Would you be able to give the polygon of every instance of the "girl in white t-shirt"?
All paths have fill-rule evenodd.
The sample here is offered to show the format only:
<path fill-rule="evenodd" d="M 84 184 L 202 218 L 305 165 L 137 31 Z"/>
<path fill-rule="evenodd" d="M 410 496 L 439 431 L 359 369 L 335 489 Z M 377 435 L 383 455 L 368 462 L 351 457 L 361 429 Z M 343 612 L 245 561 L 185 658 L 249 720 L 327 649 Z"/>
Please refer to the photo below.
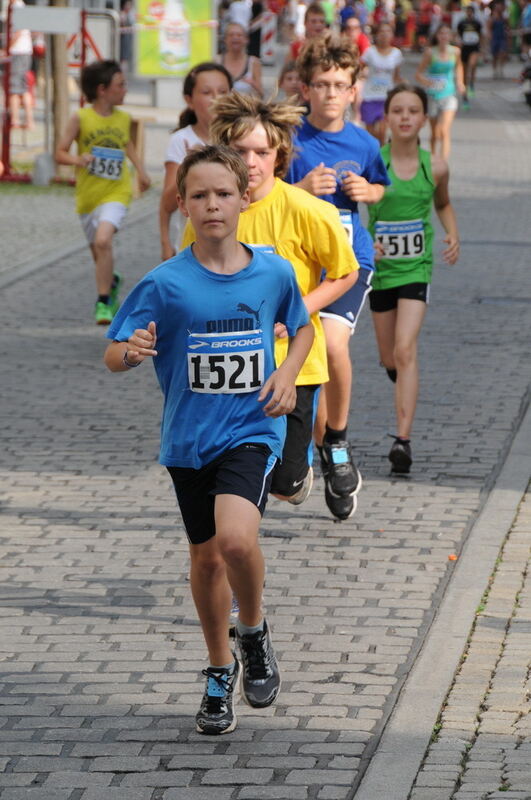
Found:
<path fill-rule="evenodd" d="M 375 44 L 367 49 L 361 57 L 361 61 L 366 67 L 364 75 L 366 79 L 363 91 L 363 101 L 360 108 L 361 118 L 365 124 L 367 131 L 378 139 L 383 146 L 385 142 L 386 125 L 384 105 L 387 93 L 395 85 L 401 81 L 400 69 L 403 59 L 401 51 L 397 48 L 392 46 L 393 35 L 393 27 L 388 23 L 382 22 L 377 26 L 374 36 Z"/>
<path fill-rule="evenodd" d="M 185 78 L 183 85 L 183 95 L 187 106 L 179 118 L 178 126 L 171 134 L 165 158 L 165 175 L 159 210 L 159 222 L 162 260 L 166 260 L 176 254 L 180 244 L 186 220 L 178 209 L 177 200 L 176 178 L 178 167 L 190 149 L 209 143 L 210 107 L 213 101 L 221 95 L 229 93 L 232 88 L 232 77 L 223 65 L 213 62 L 203 62 L 192 69 Z M 175 230 L 170 234 L 170 217 L 174 214 Z"/>

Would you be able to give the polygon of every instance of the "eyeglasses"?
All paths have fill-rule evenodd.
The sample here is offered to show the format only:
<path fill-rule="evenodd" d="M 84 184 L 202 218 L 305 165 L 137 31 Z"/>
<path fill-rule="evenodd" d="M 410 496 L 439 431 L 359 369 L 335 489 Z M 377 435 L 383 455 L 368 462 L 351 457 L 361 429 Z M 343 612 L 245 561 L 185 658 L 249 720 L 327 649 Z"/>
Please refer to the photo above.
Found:
<path fill-rule="evenodd" d="M 352 84 L 340 83 L 329 83 L 317 81 L 318 82 L 312 82 L 308 85 L 312 88 L 319 92 L 327 92 L 333 90 L 339 94 L 345 93 L 352 88 Z"/>

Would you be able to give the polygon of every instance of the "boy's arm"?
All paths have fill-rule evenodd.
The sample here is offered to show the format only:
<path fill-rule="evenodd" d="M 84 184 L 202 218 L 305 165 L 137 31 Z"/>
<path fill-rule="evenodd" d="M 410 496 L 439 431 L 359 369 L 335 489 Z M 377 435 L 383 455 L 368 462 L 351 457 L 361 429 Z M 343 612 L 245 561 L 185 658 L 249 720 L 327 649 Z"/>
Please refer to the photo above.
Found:
<path fill-rule="evenodd" d="M 93 160 L 93 156 L 89 152 L 78 155 L 70 154 L 69 151 L 72 144 L 79 134 L 80 128 L 79 117 L 76 112 L 70 119 L 58 143 L 55 153 L 55 160 L 57 164 L 69 165 L 79 167 L 86 167 Z"/>
<path fill-rule="evenodd" d="M 359 274 L 358 269 L 354 269 L 353 271 L 346 275 L 336 279 L 325 278 L 316 288 L 303 297 L 303 301 L 310 315 L 329 305 L 340 297 L 356 283 Z"/>
<path fill-rule="evenodd" d="M 127 156 L 137 171 L 141 192 L 147 190 L 151 184 L 151 180 L 145 171 L 134 146 L 133 142 L 129 140 L 126 146 L 125 151 Z"/>
<path fill-rule="evenodd" d="M 436 158 L 432 157 L 432 169 L 436 182 L 436 189 L 434 195 L 434 205 L 438 216 L 445 230 L 447 235 L 444 240 L 448 246 L 443 252 L 443 258 L 449 264 L 454 264 L 458 260 L 460 249 L 459 234 L 455 212 L 449 198 L 449 171 L 447 163 L 440 157 Z"/>
<path fill-rule="evenodd" d="M 294 337 L 290 339 L 288 347 L 288 354 L 280 366 L 272 373 L 264 384 L 258 397 L 258 402 L 263 402 L 271 392 L 270 398 L 263 409 L 266 416 L 277 417 L 290 413 L 294 409 L 296 402 L 296 393 L 295 380 L 310 351 L 313 342 L 314 332 L 312 324 L 308 323 L 298 329 Z"/>

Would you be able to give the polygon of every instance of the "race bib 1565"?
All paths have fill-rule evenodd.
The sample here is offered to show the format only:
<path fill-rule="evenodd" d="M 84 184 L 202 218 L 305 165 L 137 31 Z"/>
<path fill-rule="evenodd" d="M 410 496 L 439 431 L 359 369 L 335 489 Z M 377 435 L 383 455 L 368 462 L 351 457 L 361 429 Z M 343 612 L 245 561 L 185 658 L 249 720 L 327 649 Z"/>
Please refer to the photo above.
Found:
<path fill-rule="evenodd" d="M 211 394 L 224 393 L 246 393 L 256 391 L 261 387 L 264 381 L 264 355 L 263 334 L 261 330 L 243 332 L 203 334 L 190 333 L 188 337 L 187 354 L 189 388 L 194 392 Z"/>
<path fill-rule="evenodd" d="M 416 258 L 425 253 L 425 239 L 424 222 L 420 219 L 405 221 L 377 221 L 375 227 L 375 239 L 383 245 L 386 258 Z"/>
<path fill-rule="evenodd" d="M 109 180 L 118 180 L 122 173 L 124 159 L 124 155 L 123 151 L 114 148 L 98 147 L 92 147 L 91 153 L 94 157 L 88 167 L 89 174 Z"/>

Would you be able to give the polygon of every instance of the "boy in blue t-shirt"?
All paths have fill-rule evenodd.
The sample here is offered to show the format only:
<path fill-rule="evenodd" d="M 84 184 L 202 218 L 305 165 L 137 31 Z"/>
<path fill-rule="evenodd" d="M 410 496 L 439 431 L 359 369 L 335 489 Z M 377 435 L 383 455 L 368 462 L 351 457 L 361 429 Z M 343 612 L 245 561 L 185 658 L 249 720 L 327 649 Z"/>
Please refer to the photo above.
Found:
<path fill-rule="evenodd" d="M 111 371 L 126 371 L 139 366 L 146 357 L 152 357 L 164 398 L 160 460 L 170 471 L 190 545 L 191 587 L 210 658 L 204 694 L 196 720 L 197 731 L 210 735 L 231 732 L 237 724 L 232 699 L 242 671 L 242 692 L 247 703 L 256 708 L 269 706 L 277 697 L 280 686 L 279 668 L 261 608 L 264 562 L 258 539 L 260 517 L 264 510 L 274 465 L 282 452 L 286 428 L 285 415 L 293 410 L 296 398 L 295 379 L 311 347 L 313 331 L 290 263 L 275 255 L 260 252 L 238 242 L 236 234 L 240 212 L 249 205 L 248 170 L 239 155 L 225 147 L 208 146 L 191 152 L 182 162 L 177 177 L 181 211 L 192 220 L 197 242 L 149 272 L 126 298 L 109 328 L 105 363 Z M 274 324 L 283 322 L 292 338 L 286 360 L 275 370 L 274 357 Z M 233 591 L 241 608 L 235 629 L 243 667 L 229 646 L 228 620 Z"/>
<path fill-rule="evenodd" d="M 359 201 L 371 204 L 380 200 L 389 181 L 377 141 L 365 131 L 344 120 L 346 109 L 354 101 L 359 63 L 356 48 L 349 42 L 331 35 L 309 42 L 298 57 L 297 65 L 302 84 L 302 95 L 310 106 L 310 111 L 294 139 L 297 155 L 292 159 L 286 180 L 335 205 L 338 209 L 360 267 L 358 280 L 354 286 L 340 298 L 320 312 L 326 337 L 330 379 L 321 395 L 314 435 L 319 450 L 325 483 L 325 499 L 332 514 L 339 519 L 346 519 L 354 513 L 356 506 L 356 495 L 361 487 L 361 476 L 353 460 L 347 435 L 352 379 L 349 342 L 370 287 L 374 266 L 373 243 L 368 231 L 361 224 L 358 208 Z"/>

